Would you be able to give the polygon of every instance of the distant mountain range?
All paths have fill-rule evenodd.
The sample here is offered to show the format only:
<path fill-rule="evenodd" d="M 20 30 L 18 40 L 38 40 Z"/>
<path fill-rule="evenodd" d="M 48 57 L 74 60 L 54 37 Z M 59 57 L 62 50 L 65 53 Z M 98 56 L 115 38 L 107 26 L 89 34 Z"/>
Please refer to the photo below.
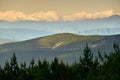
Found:
<path fill-rule="evenodd" d="M 0 39 L 0 44 L 10 43 L 13 42 L 18 42 L 15 40 L 8 39 L 0 38 Z"/>
<path fill-rule="evenodd" d="M 113 42 L 119 43 L 117 44 L 120 45 L 120 34 L 116 35 L 106 36 L 95 35 L 87 36 L 79 35 L 68 33 L 63 33 L 59 34 L 56 34 L 43 37 L 33 39 L 25 41 L 10 43 L 0 45 L 0 55 L 1 59 L 9 59 L 11 54 L 12 56 L 13 52 L 15 52 L 20 62 L 21 61 L 28 61 L 28 63 L 30 59 L 34 57 L 37 61 L 38 58 L 41 58 L 43 60 L 45 58 L 50 61 L 55 57 L 59 57 L 57 58 L 62 59 L 67 62 L 71 63 L 75 61 L 78 61 L 80 54 L 82 57 L 82 52 L 86 45 L 87 42 L 88 44 L 95 56 L 97 56 L 97 53 L 99 49 L 103 55 L 105 51 L 107 53 L 113 51 Z M 5 55 L 9 55 L 10 56 L 5 56 Z"/>
<path fill-rule="evenodd" d="M 20 29 L 16 28 L 12 29 L 11 28 L 9 29 L 0 29 L 0 38 L 8 39 L 10 40 L 14 40 L 14 39 L 19 41 L 26 40 L 39 37 L 42 36 L 49 35 L 50 33 L 43 31 L 38 30 L 26 29 L 18 28 Z M 1 39 L 0 40 L 1 42 Z"/>
<path fill-rule="evenodd" d="M 72 21 L 55 21 L 51 22 L 43 21 L 28 21 L 26 20 L 13 22 L 3 21 L 1 19 L 0 24 L 0 38 L 10 39 L 14 36 L 16 39 L 17 40 L 26 40 L 34 38 L 39 37 L 55 34 L 60 33 L 72 33 L 82 35 L 105 35 L 120 34 L 120 16 L 118 15 L 114 15 L 109 17 L 103 18 L 91 19 L 87 19 Z"/>

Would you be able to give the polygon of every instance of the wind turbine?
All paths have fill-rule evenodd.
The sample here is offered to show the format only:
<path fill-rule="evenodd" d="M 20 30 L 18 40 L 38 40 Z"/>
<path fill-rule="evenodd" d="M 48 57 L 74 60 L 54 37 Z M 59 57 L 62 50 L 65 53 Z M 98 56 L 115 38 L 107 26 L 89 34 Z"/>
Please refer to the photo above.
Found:
<path fill-rule="evenodd" d="M 108 27 L 107 30 L 108 36 L 110 33 L 110 29 Z"/>
<path fill-rule="evenodd" d="M 61 33 L 63 33 L 63 27 L 61 27 Z"/>
<path fill-rule="evenodd" d="M 97 35 L 100 35 L 100 29 L 98 28 L 96 29 Z"/>

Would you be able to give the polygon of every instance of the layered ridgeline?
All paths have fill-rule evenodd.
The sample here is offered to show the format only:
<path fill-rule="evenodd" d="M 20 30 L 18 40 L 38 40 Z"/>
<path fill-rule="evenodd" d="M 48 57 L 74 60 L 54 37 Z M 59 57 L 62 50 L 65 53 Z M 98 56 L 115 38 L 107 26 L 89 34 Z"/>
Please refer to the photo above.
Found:
<path fill-rule="evenodd" d="M 17 42 L 17 40 L 8 39 L 2 38 L 0 38 L 0 44 L 10 43 L 13 42 Z"/>
<path fill-rule="evenodd" d="M 98 50 L 101 51 L 102 54 L 106 53 L 113 51 L 113 42 L 116 42 L 119 46 L 120 44 L 120 35 L 103 36 L 95 35 L 87 36 L 79 35 L 68 33 L 62 33 L 60 34 L 51 35 L 39 38 L 29 40 L 25 41 L 10 43 L 0 45 L 0 63 L 4 64 L 4 61 L 9 60 L 9 59 L 12 55 L 14 51 L 15 52 L 17 57 L 18 57 L 18 61 L 22 62 L 24 61 L 29 62 L 33 57 L 36 61 L 37 60 L 40 58 L 43 60 L 45 58 L 50 61 L 55 57 L 59 57 L 57 58 L 64 60 L 62 61 L 66 61 L 70 63 L 79 60 L 79 56 L 82 55 L 83 50 L 85 47 L 87 42 L 96 57 Z"/>

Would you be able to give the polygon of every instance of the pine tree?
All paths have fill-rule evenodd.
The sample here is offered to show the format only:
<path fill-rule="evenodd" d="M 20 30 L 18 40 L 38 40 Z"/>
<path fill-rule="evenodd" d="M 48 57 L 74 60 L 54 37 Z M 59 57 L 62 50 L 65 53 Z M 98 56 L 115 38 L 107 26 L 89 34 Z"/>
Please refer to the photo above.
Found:
<path fill-rule="evenodd" d="M 58 58 L 55 57 L 52 63 L 51 64 L 51 72 L 52 80 L 59 80 L 59 74 L 58 67 L 59 61 L 58 63 Z"/>
<path fill-rule="evenodd" d="M 17 59 L 15 53 L 14 53 L 11 59 L 10 65 L 12 74 L 13 74 L 15 80 L 18 76 L 19 72 L 19 67 L 17 61 Z"/>
<path fill-rule="evenodd" d="M 0 80 L 4 80 L 5 75 L 4 72 L 4 71 L 1 67 L 0 65 Z"/>
<path fill-rule="evenodd" d="M 86 44 L 86 47 L 83 51 L 83 57 L 80 57 L 81 71 L 82 78 L 85 79 L 87 77 L 91 67 L 92 67 L 93 63 L 93 55 L 90 48 L 89 49 L 88 44 Z"/>
<path fill-rule="evenodd" d="M 27 78 L 27 72 L 26 63 L 24 62 L 23 64 L 22 62 L 19 70 L 19 75 L 17 80 L 26 80 Z"/>

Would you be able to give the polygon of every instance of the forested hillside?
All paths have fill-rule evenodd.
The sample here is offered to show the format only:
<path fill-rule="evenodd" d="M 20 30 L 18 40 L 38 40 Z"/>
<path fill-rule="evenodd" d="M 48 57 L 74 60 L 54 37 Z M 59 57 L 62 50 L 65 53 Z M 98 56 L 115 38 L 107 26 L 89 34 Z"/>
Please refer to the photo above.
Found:
<path fill-rule="evenodd" d="M 51 63 L 47 62 L 45 58 L 44 61 L 38 60 L 38 63 L 35 63 L 34 59 L 32 59 L 30 64 L 27 67 L 26 62 L 24 62 L 20 64 L 17 63 L 17 58 L 14 52 L 12 59 L 11 57 L 11 61 L 6 61 L 4 67 L 0 67 L 0 80 L 120 80 L 120 75 L 119 77 L 120 71 L 120 51 L 119 46 L 115 43 L 114 42 L 113 49 L 114 47 L 114 52 L 112 52 L 108 55 L 106 54 L 105 53 L 103 57 L 101 54 L 101 51 L 98 51 L 98 55 L 100 56 L 93 57 L 93 55 L 96 53 L 92 53 L 91 49 L 90 49 L 87 44 L 83 51 L 83 56 L 80 56 L 79 61 L 74 63 L 75 64 L 69 65 L 61 60 L 60 60 L 56 57 Z"/>
<path fill-rule="evenodd" d="M 70 64 L 74 63 L 74 61 L 78 62 L 79 60 L 79 56 L 81 56 L 83 55 L 83 51 L 86 45 L 87 42 L 88 44 L 88 45 L 91 49 L 93 53 L 94 51 L 94 56 L 98 56 L 97 52 L 98 52 L 99 49 L 101 51 L 101 55 L 105 55 L 104 54 L 105 51 L 109 56 L 109 53 L 114 51 L 113 47 L 112 47 L 114 42 L 116 42 L 119 46 L 120 44 L 120 34 L 112 35 L 78 35 L 70 33 L 58 33 L 60 34 L 56 34 L 43 37 L 40 37 L 33 39 L 30 40 L 17 42 L 9 43 L 4 44 L 0 45 L 0 65 L 4 65 L 5 61 L 10 59 L 11 58 L 14 51 L 15 51 L 17 58 L 18 63 L 20 63 L 26 61 L 26 65 L 27 63 L 28 65 L 33 57 L 36 63 L 40 57 L 41 61 L 43 61 L 45 57 L 46 59 L 46 60 L 50 62 L 56 57 L 61 60 L 62 58 L 63 62 L 68 62 L 68 64 Z"/>

